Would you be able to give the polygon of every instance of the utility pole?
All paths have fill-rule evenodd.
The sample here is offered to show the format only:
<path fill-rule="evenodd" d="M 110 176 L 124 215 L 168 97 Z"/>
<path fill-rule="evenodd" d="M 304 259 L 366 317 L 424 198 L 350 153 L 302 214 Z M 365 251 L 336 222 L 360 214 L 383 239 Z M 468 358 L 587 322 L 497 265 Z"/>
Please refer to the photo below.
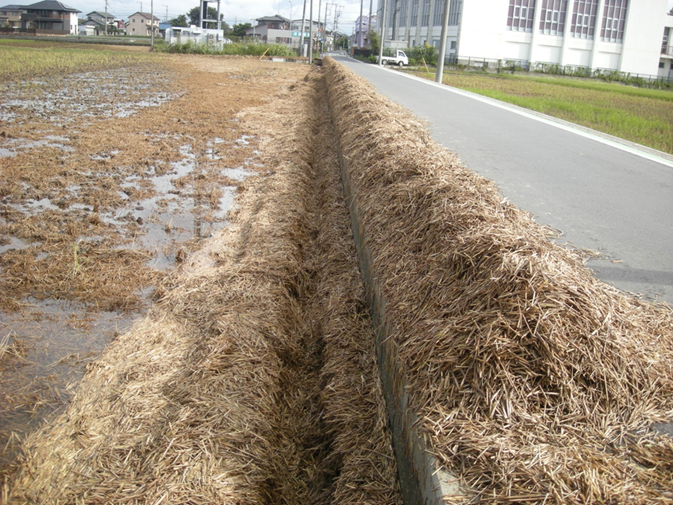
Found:
<path fill-rule="evenodd" d="M 445 0 L 443 20 L 441 33 L 440 46 L 437 65 L 436 76 L 435 81 L 441 84 L 443 81 L 443 72 L 445 56 L 446 52 L 447 36 L 450 4 L 450 0 Z"/>
<path fill-rule="evenodd" d="M 321 31 L 320 25 L 321 11 L 321 6 L 322 0 L 319 0 L 319 5 L 317 19 L 318 27 L 317 25 L 318 35 L 318 41 L 320 42 L 322 32 Z M 321 44 L 318 46 L 321 47 Z"/>
<path fill-rule="evenodd" d="M 105 36 L 109 35 L 108 34 L 108 1 L 106 0 L 105 3 Z"/>
<path fill-rule="evenodd" d="M 371 24 L 372 20 L 372 6 L 373 0 L 370 0 L 369 11 L 368 23 L 367 26 L 368 34 L 371 32 L 372 28 Z M 369 47 L 371 50 L 371 36 L 369 36 Z"/>
<path fill-rule="evenodd" d="M 222 29 L 221 26 L 221 16 L 222 18 L 220 11 L 221 4 L 220 0 L 217 0 L 217 25 L 216 23 L 217 32 L 216 39 L 218 43 L 219 43 L 221 39 L 220 38 Z"/>
<path fill-rule="evenodd" d="M 324 14 L 323 33 L 323 39 L 324 41 L 323 46 L 323 50 L 324 52 L 325 48 L 327 40 L 327 16 L 328 10 L 330 3 L 326 2 L 325 15 Z"/>
<path fill-rule="evenodd" d="M 385 0 L 383 2 L 383 9 L 381 19 L 381 33 L 380 37 L 379 58 L 378 65 L 381 66 L 383 65 L 382 56 L 383 58 L 383 51 L 385 31 L 386 2 Z"/>
<path fill-rule="evenodd" d="M 309 52 L 308 56 L 309 60 L 309 64 L 312 64 L 313 58 L 313 0 L 309 0 L 310 4 L 310 11 L 309 18 L 310 16 L 309 25 Z"/>
<path fill-rule="evenodd" d="M 359 23 L 358 44 L 358 48 L 362 48 L 363 44 L 362 35 L 362 24 L 363 8 L 363 4 L 364 0 L 360 0 L 360 12 Z"/>
<path fill-rule="evenodd" d="M 164 22 L 168 22 L 168 5 L 165 5 L 166 9 L 165 15 Z"/>
<path fill-rule="evenodd" d="M 306 5 L 306 1 L 308 0 L 304 0 L 303 4 L 302 21 L 301 25 L 300 44 L 300 51 L 299 55 L 303 57 L 305 54 L 304 48 L 305 44 L 305 23 Z"/>
<path fill-rule="evenodd" d="M 336 33 L 338 29 L 338 23 L 341 13 L 342 12 L 338 10 L 338 4 L 335 4 L 335 16 L 333 30 Z"/>
<path fill-rule="evenodd" d="M 150 22 L 151 34 L 151 51 L 155 50 L 154 49 L 154 22 L 153 17 L 154 19 L 153 12 L 153 0 L 151 0 Z"/>

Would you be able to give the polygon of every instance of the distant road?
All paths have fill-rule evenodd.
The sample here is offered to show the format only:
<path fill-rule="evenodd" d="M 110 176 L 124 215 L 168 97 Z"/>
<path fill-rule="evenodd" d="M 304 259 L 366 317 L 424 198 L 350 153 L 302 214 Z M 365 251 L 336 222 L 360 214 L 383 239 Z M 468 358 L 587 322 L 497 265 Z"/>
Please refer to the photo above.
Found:
<path fill-rule="evenodd" d="M 340 56 L 334 56 L 337 60 L 368 80 L 383 94 L 429 122 L 434 139 L 458 155 L 466 166 L 495 182 L 506 197 L 520 208 L 532 213 L 538 222 L 562 231 L 561 240 L 579 248 L 599 251 L 604 257 L 588 262 L 599 278 L 624 290 L 643 294 L 648 298 L 666 301 L 673 306 L 673 157 L 626 142 L 617 141 L 606 135 L 474 94 Z"/>

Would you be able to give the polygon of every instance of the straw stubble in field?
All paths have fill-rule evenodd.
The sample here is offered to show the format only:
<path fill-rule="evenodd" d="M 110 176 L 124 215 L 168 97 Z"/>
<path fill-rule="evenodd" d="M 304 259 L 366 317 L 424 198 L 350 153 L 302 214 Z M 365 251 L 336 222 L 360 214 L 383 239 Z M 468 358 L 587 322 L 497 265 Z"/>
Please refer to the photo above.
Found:
<path fill-rule="evenodd" d="M 158 301 L 147 318 L 113 344 L 97 361 L 91 364 L 72 404 L 64 414 L 27 440 L 21 472 L 8 489 L 17 500 L 98 502 L 244 503 L 399 503 L 395 466 L 375 358 L 371 324 L 366 309 L 335 158 L 321 72 L 315 69 L 308 77 L 266 103 L 238 114 L 239 126 L 255 131 L 260 140 L 259 175 L 243 181 L 239 208 L 229 216 L 231 225 L 204 243 L 204 249 L 189 256 L 180 269 L 166 278 L 155 296 Z M 262 81 L 274 67 L 262 65 L 256 69 Z M 255 78 L 241 76 L 248 87 L 255 85 Z"/>
<path fill-rule="evenodd" d="M 29 81 L 11 80 L 4 83 L 0 111 L 0 344 L 0 472 L 8 471 L 22 437 L 50 413 L 66 404 L 85 367 L 112 338 L 127 329 L 145 310 L 152 292 L 170 268 L 200 246 L 203 239 L 226 225 L 226 214 L 243 179 L 253 173 L 259 138 L 236 117 L 244 109 L 272 101 L 277 91 L 305 74 L 305 67 L 275 64 L 243 58 L 224 60 L 190 57 L 143 58 L 120 67 L 83 74 L 52 74 Z"/>

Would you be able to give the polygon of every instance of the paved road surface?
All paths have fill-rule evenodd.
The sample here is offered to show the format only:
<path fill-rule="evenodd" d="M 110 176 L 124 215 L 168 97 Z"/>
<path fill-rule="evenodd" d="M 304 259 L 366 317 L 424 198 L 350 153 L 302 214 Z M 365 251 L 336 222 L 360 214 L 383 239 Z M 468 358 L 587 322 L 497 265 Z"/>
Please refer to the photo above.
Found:
<path fill-rule="evenodd" d="M 579 248 L 600 251 L 604 259 L 590 261 L 589 265 L 601 279 L 622 289 L 643 294 L 651 299 L 664 300 L 673 306 L 673 158 L 632 144 L 612 142 L 609 137 L 535 113 L 523 112 L 518 108 L 463 91 L 404 75 L 399 72 L 359 62 L 343 56 L 334 56 L 338 60 L 374 84 L 377 90 L 429 122 L 435 140 L 458 155 L 466 166 L 495 182 L 507 198 L 521 208 L 532 213 L 538 221 L 562 232 L 561 239 Z"/>

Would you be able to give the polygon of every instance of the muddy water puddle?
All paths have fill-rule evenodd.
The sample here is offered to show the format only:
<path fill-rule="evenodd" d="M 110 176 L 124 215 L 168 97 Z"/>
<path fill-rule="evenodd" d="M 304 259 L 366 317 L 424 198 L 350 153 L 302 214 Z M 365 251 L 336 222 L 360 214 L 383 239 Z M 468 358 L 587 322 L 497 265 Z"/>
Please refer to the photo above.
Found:
<path fill-rule="evenodd" d="M 184 93 L 171 80 L 167 71 L 139 68 L 94 72 L 45 81 L 34 81 L 1 85 L 0 102 L 0 476 L 10 473 L 24 437 L 45 419 L 66 406 L 88 365 L 116 335 L 124 333 L 145 311 L 158 284 L 168 271 L 200 246 L 201 241 L 225 227 L 240 184 L 256 172 L 257 137 L 236 130 L 240 124 L 234 120 L 225 135 L 202 134 L 196 121 L 183 112 L 159 114 Z M 155 108 L 157 117 L 146 114 Z"/>
<path fill-rule="evenodd" d="M 60 301 L 39 302 L 32 300 L 31 308 L 19 313 L 2 313 L 0 318 L 0 406 L 0 471 L 12 464 L 24 434 L 37 427 L 43 418 L 61 409 L 66 405 L 83 375 L 87 364 L 96 357 L 111 340 L 130 329 L 135 315 L 112 312 L 91 313 Z"/>
<path fill-rule="evenodd" d="M 122 252 L 136 251 L 141 254 L 142 267 L 152 272 L 165 272 L 180 262 L 186 253 L 198 247 L 200 240 L 209 237 L 227 224 L 226 216 L 234 203 L 237 183 L 255 173 L 250 168 L 202 167 L 198 160 L 218 161 L 220 157 L 210 152 L 199 158 L 188 143 L 179 147 L 183 160 L 148 167 L 145 174 L 118 177 L 119 203 L 104 209 L 83 202 L 83 196 L 90 185 L 85 172 L 81 183 L 69 185 L 52 197 L 39 195 L 18 201 L 6 197 L 2 202 L 4 217 L 0 218 L 0 274 L 7 278 L 12 265 L 28 257 L 26 268 L 35 267 L 36 272 L 50 268 L 50 262 L 71 263 L 70 271 L 56 282 L 68 282 L 68 277 L 84 276 L 84 270 L 77 270 L 77 263 L 94 262 L 95 254 L 105 254 L 111 250 Z M 112 310 L 100 310 L 82 300 L 54 300 L 49 288 L 17 293 L 19 306 L 17 311 L 0 310 L 0 471 L 14 459 L 24 433 L 36 427 L 43 418 L 66 405 L 86 367 L 115 335 L 125 332 L 148 304 L 155 284 L 161 279 L 159 274 L 153 282 L 144 282 L 133 291 L 138 302 L 129 310 L 111 305 Z M 65 255 L 59 237 L 27 235 L 20 222 L 29 219 L 34 223 L 62 221 L 66 227 L 77 221 L 85 221 L 94 216 L 98 226 L 77 230 L 69 239 Z M 124 275 L 124 266 L 111 265 L 118 275 Z M 34 187 L 23 185 L 24 194 L 30 194 Z"/>
<path fill-rule="evenodd" d="M 63 77 L 58 79 L 21 81 L 7 85 L 3 92 L 3 98 L 0 104 L 0 121 L 9 123 L 18 122 L 26 123 L 33 119 L 43 119 L 60 126 L 76 123 L 86 124 L 95 119 L 114 117 L 128 117 L 147 107 L 156 107 L 174 98 L 175 94 L 159 88 L 168 81 L 168 76 L 163 72 L 149 74 L 150 69 L 134 67 L 84 73 Z"/>

